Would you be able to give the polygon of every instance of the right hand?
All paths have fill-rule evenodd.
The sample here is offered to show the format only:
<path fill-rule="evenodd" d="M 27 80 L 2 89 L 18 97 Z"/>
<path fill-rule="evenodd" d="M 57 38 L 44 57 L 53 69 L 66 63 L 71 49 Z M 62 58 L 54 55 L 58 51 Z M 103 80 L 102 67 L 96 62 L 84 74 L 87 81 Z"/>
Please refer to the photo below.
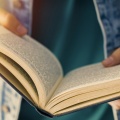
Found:
<path fill-rule="evenodd" d="M 12 32 L 19 36 L 22 36 L 26 34 L 27 33 L 27 29 L 18 21 L 20 20 L 17 20 L 17 18 L 15 16 L 1 8 L 0 9 L 0 25 L 4 26 L 6 28 Z"/>
<path fill-rule="evenodd" d="M 102 62 L 105 67 L 111 67 L 116 65 L 120 65 L 120 47 L 116 49 L 111 55 L 112 56 L 110 56 L 105 60 Z M 117 110 L 120 110 L 120 99 L 117 100 L 109 102 L 110 105 Z"/>

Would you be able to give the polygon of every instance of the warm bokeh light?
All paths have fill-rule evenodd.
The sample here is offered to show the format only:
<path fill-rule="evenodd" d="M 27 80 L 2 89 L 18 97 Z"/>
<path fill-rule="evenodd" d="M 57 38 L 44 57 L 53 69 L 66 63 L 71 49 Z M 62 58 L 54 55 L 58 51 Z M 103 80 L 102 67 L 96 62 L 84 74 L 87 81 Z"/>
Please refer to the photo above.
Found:
<path fill-rule="evenodd" d="M 0 7 L 4 7 L 5 5 L 5 0 L 0 0 Z"/>

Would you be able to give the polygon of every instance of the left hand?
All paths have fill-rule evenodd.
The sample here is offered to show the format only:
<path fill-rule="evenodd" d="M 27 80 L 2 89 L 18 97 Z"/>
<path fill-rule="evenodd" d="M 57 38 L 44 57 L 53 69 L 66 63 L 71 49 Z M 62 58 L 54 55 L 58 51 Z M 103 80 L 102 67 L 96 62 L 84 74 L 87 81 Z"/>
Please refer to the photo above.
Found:
<path fill-rule="evenodd" d="M 101 63 L 106 67 L 109 67 L 120 64 L 120 48 L 117 49 L 113 52 L 111 56 L 110 56 Z M 117 110 L 120 110 L 120 99 L 118 100 L 114 100 L 116 101 L 109 102 L 110 105 Z"/>
<path fill-rule="evenodd" d="M 0 9 L 0 25 L 4 26 L 6 28 L 10 31 L 19 36 L 25 36 L 23 35 L 27 34 L 27 30 L 20 22 L 14 15 L 5 10 L 1 8 Z"/>

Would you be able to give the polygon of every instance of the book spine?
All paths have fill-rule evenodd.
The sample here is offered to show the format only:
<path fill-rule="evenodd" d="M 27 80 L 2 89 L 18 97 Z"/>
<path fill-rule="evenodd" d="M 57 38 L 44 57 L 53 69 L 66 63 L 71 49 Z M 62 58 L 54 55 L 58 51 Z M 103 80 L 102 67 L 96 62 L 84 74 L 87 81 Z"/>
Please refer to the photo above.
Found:
<path fill-rule="evenodd" d="M 51 118 L 55 117 L 55 116 L 44 110 L 37 107 L 36 106 L 36 111 L 40 114 L 46 117 Z"/>
<path fill-rule="evenodd" d="M 35 108 L 38 113 L 46 117 L 53 118 L 55 116 L 51 114 L 44 110 L 39 108 L 32 103 L 26 96 L 22 93 L 12 84 L 0 73 L 0 77 L 1 77 L 14 89 L 26 100 L 29 104 Z"/>

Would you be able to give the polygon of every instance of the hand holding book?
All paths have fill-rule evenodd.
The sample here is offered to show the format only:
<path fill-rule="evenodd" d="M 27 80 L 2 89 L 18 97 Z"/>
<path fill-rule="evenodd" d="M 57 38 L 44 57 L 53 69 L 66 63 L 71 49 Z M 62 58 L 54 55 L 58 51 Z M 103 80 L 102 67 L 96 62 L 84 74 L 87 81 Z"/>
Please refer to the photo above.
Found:
<path fill-rule="evenodd" d="M 25 35 L 27 31 L 25 27 L 21 25 L 19 21 L 15 18 L 16 17 L 6 11 L 0 8 L 0 18 L 1 18 L 0 20 L 0 24 L 4 26 L 8 29 L 13 32 L 17 35 L 21 36 Z M 120 48 L 118 48 L 107 60 L 103 61 L 103 65 L 106 67 L 109 67 L 115 65 L 120 64 Z M 110 102 L 109 104 L 116 108 L 116 109 L 120 109 L 119 107 L 120 105 L 119 99 L 118 101 Z M 4 16 L 9 16 L 7 17 Z"/>
<path fill-rule="evenodd" d="M 103 102 L 120 97 L 120 65 L 106 68 L 100 63 L 95 64 L 76 69 L 70 72 L 65 76 L 63 76 L 63 71 L 59 61 L 57 59 L 48 49 L 28 36 L 27 35 L 21 38 L 12 33 L 4 28 L 0 26 L 0 75 L 14 88 L 28 101 L 39 111 L 47 114 L 51 116 L 56 116 L 61 115 L 78 110 L 78 109 Z"/>
<path fill-rule="evenodd" d="M 115 50 L 112 55 L 102 62 L 105 67 L 109 67 L 114 66 L 120 64 L 120 48 L 119 48 Z M 120 110 L 120 100 L 116 100 L 114 101 L 108 103 L 117 110 Z"/>
<path fill-rule="evenodd" d="M 26 30 L 14 16 L 8 13 L 8 12 L 1 9 L 0 10 L 0 24 L 4 26 L 11 31 L 17 35 L 22 36 L 25 34 L 26 34 L 27 31 Z M 112 55 L 110 58 L 105 61 L 103 61 L 103 65 L 107 67 L 108 67 L 119 64 L 120 62 L 120 49 L 117 49 Z M 19 83 L 19 88 L 16 89 L 20 89 L 21 87 L 22 91 L 20 91 L 24 93 L 24 97 L 26 97 L 26 96 L 34 103 L 34 102 L 37 103 L 37 98 L 38 100 L 36 92 L 38 90 L 34 89 L 35 87 L 36 86 L 31 86 L 33 88 L 32 91 L 29 91 L 33 94 L 31 95 L 27 94 L 30 92 L 28 91 L 26 91 L 24 87 L 20 84 L 22 83 Z M 117 109 L 120 109 L 119 99 L 118 101 L 110 102 L 111 105 Z M 4 70 L 5 69 L 6 73 L 11 74 L 9 70 L 7 71 L 4 67 L 5 66 L 1 66 L 1 68 Z M 17 80 L 14 76 L 10 75 L 12 79 L 13 77 L 15 81 L 16 80 Z M 26 79 L 29 80 L 28 84 L 31 83 L 29 84 L 34 84 L 30 81 L 32 80 Z M 21 79 L 23 79 L 29 77 L 29 76 L 23 75 L 25 77 Z M 14 86 L 17 86 L 18 81 L 17 84 L 14 80 L 15 85 L 14 83 Z M 61 86 L 63 85 L 63 87 L 65 83 L 61 82 Z M 16 69 L 17 70 L 20 66 L 15 65 L 17 66 Z M 67 78 L 67 76 L 64 80 L 66 81 L 69 77 Z M 67 104 L 68 102 L 69 101 L 71 102 L 72 100 L 73 99 L 69 100 L 68 99 Z M 61 104 L 57 106 L 57 109 L 59 106 L 62 105 L 62 101 Z M 74 106 L 75 110 L 76 109 L 78 108 Z M 54 94 L 57 94 L 57 90 Z M 69 94 L 68 96 L 65 98 L 69 98 Z M 30 86 L 27 87 L 27 86 L 25 87 L 30 88 Z M 55 107 L 52 111 L 54 111 L 54 109 L 56 109 Z M 63 88 L 61 87 L 62 91 L 64 87 Z M 5 57 L 7 56 L 3 56 L 3 58 Z M 58 91 L 59 93 L 59 89 L 60 89 L 59 87 Z M 51 106 L 50 104 L 49 107 L 47 109 Z M 74 99 L 73 102 L 75 102 Z M 7 16 L 9 17 L 4 17 Z M 10 58 L 9 61 L 10 63 Z M 11 23 L 12 21 L 12 25 Z M 67 75 L 69 76 L 69 74 Z M 71 76 L 70 78 L 72 78 Z M 31 98 L 32 96 L 32 100 Z M 2 54 L 1 55 L 2 57 Z M 22 73 L 22 70 L 21 71 Z M 23 83 L 24 85 L 24 82 Z M 76 97 L 77 99 L 77 96 Z M 79 99 L 79 96 L 78 97 Z M 68 105 L 69 107 L 69 104 Z"/>

